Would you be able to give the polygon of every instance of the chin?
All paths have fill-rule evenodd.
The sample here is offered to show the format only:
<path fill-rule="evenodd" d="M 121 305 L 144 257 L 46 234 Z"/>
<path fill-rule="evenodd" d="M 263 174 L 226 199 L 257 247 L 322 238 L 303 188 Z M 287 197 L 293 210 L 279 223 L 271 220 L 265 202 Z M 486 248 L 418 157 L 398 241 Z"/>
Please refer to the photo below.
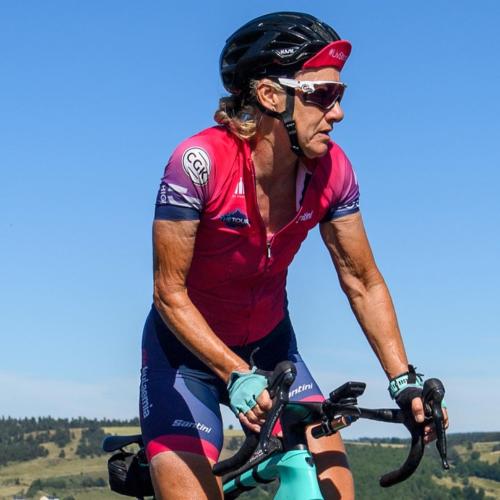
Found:
<path fill-rule="evenodd" d="M 302 148 L 305 156 L 310 159 L 319 158 L 327 154 L 328 150 L 328 142 L 316 142 L 312 144 L 307 147 Z"/>

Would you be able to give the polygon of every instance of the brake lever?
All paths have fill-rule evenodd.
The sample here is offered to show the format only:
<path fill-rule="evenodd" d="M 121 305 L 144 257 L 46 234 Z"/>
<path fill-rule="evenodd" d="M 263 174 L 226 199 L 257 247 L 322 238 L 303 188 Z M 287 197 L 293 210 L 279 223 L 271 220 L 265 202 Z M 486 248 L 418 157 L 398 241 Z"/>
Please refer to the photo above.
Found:
<path fill-rule="evenodd" d="M 283 409 L 288 402 L 289 398 L 289 390 L 295 379 L 297 373 L 295 365 L 290 361 L 283 361 L 278 364 L 269 378 L 268 390 L 273 402 L 272 407 L 261 429 L 259 439 L 259 445 L 266 455 L 269 450 L 269 446 L 271 435 L 276 423 L 280 417 Z"/>
<path fill-rule="evenodd" d="M 448 470 L 449 468 L 449 464 L 447 458 L 447 444 L 446 431 L 444 425 L 444 416 L 442 406 L 445 390 L 442 383 L 439 379 L 433 378 L 425 381 L 422 394 L 425 413 L 427 417 L 431 419 L 435 426 L 436 432 L 436 446 L 442 462 L 443 469 Z"/>
<path fill-rule="evenodd" d="M 212 468 L 214 474 L 218 476 L 226 475 L 225 480 L 231 479 L 258 463 L 275 451 L 281 450 L 281 440 L 271 435 L 274 427 L 288 401 L 289 389 L 296 377 L 296 368 L 292 361 L 284 361 L 277 364 L 274 372 L 266 372 L 257 368 L 256 373 L 266 376 L 268 380 L 268 390 L 273 401 L 272 407 L 260 432 L 248 431 L 246 439 L 240 449 L 231 457 L 215 464 Z"/>

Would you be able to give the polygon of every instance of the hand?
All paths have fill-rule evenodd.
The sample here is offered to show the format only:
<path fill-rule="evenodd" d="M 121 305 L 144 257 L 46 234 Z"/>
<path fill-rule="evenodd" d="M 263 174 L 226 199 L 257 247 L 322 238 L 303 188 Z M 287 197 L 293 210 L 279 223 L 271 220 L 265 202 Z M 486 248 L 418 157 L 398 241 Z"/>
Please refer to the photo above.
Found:
<path fill-rule="evenodd" d="M 423 403 L 421 397 L 414 397 L 411 401 L 411 409 L 416 422 L 420 423 L 424 422 L 425 417 Z M 435 426 L 432 424 L 424 426 L 424 443 L 428 444 L 436 439 L 436 435 Z M 444 428 L 447 429 L 449 425 L 448 413 L 446 408 L 443 408 Z"/>
<path fill-rule="evenodd" d="M 264 423 L 266 414 L 272 406 L 272 401 L 266 388 L 268 382 L 265 376 L 256 372 L 256 367 L 249 371 L 233 371 L 228 382 L 228 391 L 230 406 L 233 411 L 243 425 L 255 432 L 260 432 L 261 426 Z"/>
<path fill-rule="evenodd" d="M 256 399 L 256 405 L 244 414 L 241 411 L 238 416 L 240 423 L 256 433 L 260 432 L 261 428 L 265 421 L 266 416 L 272 406 L 272 401 L 268 391 L 264 390 Z"/>

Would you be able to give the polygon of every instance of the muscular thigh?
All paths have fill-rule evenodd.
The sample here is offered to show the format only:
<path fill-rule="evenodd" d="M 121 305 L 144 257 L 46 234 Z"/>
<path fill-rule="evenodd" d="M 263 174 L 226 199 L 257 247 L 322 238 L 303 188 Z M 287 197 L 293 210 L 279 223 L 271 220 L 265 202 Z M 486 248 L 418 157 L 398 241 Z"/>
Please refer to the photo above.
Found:
<path fill-rule="evenodd" d="M 184 377 L 174 370 L 157 373 L 143 370 L 141 389 L 141 429 L 149 461 L 156 455 L 165 451 L 179 451 L 198 454 L 209 458 L 213 460 L 217 460 L 222 444 L 222 423 L 218 399 L 211 389 L 204 383 L 194 379 Z"/>
<path fill-rule="evenodd" d="M 140 412 L 141 428 L 147 455 L 150 461 L 158 454 L 171 451 L 189 453 L 202 456 L 210 460 L 216 461 L 223 443 L 222 422 L 219 405 L 220 393 L 215 375 L 195 369 L 189 369 L 184 366 L 174 364 L 160 342 L 158 332 L 147 321 L 143 341 L 143 364 L 141 372 L 140 397 Z"/>

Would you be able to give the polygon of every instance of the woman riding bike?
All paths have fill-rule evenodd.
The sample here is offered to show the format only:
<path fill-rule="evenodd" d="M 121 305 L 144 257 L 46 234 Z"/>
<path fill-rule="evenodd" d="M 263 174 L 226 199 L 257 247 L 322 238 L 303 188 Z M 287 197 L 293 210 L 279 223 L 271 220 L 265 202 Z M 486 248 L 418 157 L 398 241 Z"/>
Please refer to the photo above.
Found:
<path fill-rule="evenodd" d="M 340 103 L 346 87 L 339 76 L 352 48 L 328 25 L 305 13 L 279 12 L 256 18 L 237 30 L 227 41 L 220 58 L 221 77 L 229 96 L 221 99 L 215 118 L 218 125 L 202 131 L 182 142 L 174 151 L 166 167 L 157 198 L 154 225 L 154 302 L 144 329 L 140 403 L 142 432 L 157 498 L 222 498 L 220 481 L 212 474 L 212 465 L 218 458 L 223 439 L 220 403 L 230 405 L 244 427 L 258 432 L 271 405 L 265 379 L 252 364 L 269 371 L 281 360 L 292 360 L 297 368 L 297 376 L 290 390 L 290 400 L 320 401 L 324 398 L 298 351 L 287 308 L 286 289 L 287 269 L 309 231 L 317 224 L 354 313 L 389 380 L 391 396 L 418 421 L 422 421 L 421 380 L 408 363 L 389 292 L 373 258 L 359 211 L 359 192 L 355 173 L 344 151 L 328 136 L 344 116 Z M 308 438 L 325 498 L 354 498 L 354 487 L 340 434 L 319 440 Z M 433 438 L 432 427 L 425 428 L 427 442 Z"/>

